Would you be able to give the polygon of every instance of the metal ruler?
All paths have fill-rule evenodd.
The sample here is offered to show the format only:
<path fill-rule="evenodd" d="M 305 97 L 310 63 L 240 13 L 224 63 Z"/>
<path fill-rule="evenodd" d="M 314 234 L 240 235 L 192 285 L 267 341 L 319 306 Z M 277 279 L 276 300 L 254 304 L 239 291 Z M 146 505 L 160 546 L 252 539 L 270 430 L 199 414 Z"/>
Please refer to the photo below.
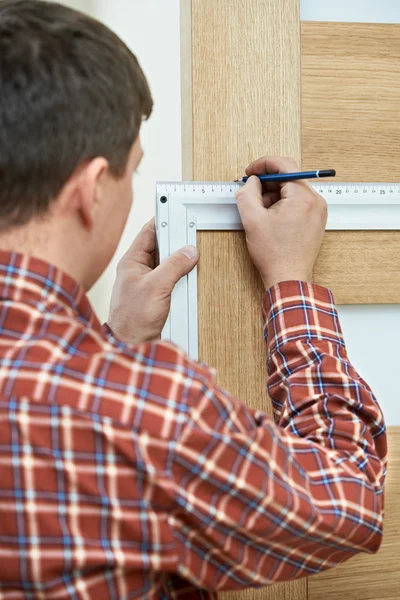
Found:
<path fill-rule="evenodd" d="M 400 229 L 400 183 L 319 183 L 311 184 L 314 189 L 324 196 L 329 206 L 329 213 L 327 229 L 359 229 L 374 229 L 378 230 L 395 229 Z M 242 184 L 238 183 L 216 182 L 158 182 L 156 191 L 157 201 L 157 216 L 164 215 L 167 223 L 170 217 L 169 210 L 180 204 L 188 203 L 197 204 L 203 216 L 209 211 L 211 216 L 215 207 L 230 204 L 236 205 L 234 196 L 236 191 Z M 223 225 L 223 219 L 220 225 L 217 218 L 214 226 L 206 227 L 205 221 L 202 228 L 217 229 L 227 229 Z M 164 205 L 159 201 L 163 196 L 167 199 Z"/>
<path fill-rule="evenodd" d="M 156 226 L 160 260 L 164 259 L 186 245 L 196 245 L 196 234 L 198 230 L 234 230 L 243 229 L 235 199 L 235 192 L 243 184 L 224 182 L 158 182 L 156 188 Z M 327 230 L 400 230 L 400 183 L 344 183 L 318 182 L 311 185 L 327 200 L 329 211 Z M 197 272 L 195 270 L 177 284 L 172 296 L 171 311 L 163 333 L 163 338 L 172 340 L 183 348 L 193 357 L 197 358 Z"/>

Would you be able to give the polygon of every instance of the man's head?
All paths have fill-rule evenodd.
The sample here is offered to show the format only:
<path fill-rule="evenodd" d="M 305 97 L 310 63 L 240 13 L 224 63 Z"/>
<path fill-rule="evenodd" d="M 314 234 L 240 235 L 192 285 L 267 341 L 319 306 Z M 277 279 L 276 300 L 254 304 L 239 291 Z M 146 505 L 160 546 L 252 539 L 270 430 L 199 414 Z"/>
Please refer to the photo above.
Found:
<path fill-rule="evenodd" d="M 90 17 L 57 4 L 35 0 L 0 0 L 0 246 L 9 245 L 12 239 L 21 239 L 21 233 L 26 231 L 33 236 L 48 229 L 50 236 L 64 236 L 64 242 L 82 253 L 88 269 L 80 269 L 79 274 L 85 286 L 89 288 L 102 272 L 114 253 L 124 227 L 132 202 L 132 175 L 142 156 L 139 134 L 142 120 L 152 113 L 152 99 L 146 79 L 135 57 L 119 38 L 105 26 Z M 56 253 L 55 240 L 46 239 L 48 251 Z M 47 254 L 42 248 L 37 254 Z M 51 262 L 52 256 L 43 256 Z"/>

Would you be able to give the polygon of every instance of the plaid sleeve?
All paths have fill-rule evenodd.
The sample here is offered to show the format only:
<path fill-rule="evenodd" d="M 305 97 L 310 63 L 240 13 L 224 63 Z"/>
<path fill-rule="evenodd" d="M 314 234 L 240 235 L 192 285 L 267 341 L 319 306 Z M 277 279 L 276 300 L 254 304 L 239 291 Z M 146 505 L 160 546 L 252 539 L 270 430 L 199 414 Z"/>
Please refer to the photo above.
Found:
<path fill-rule="evenodd" d="M 199 587 L 218 591 L 260 586 L 313 574 L 336 565 L 359 552 L 375 552 L 379 547 L 382 535 L 384 477 L 386 465 L 386 438 L 382 413 L 369 387 L 359 376 L 348 360 L 338 318 L 330 292 L 324 288 L 299 282 L 287 282 L 270 289 L 264 302 L 265 330 L 268 353 L 268 388 L 274 404 L 275 423 L 262 413 L 255 413 L 215 385 L 211 375 L 191 408 L 190 415 L 175 449 L 172 465 L 172 486 L 176 507 L 168 517 L 179 549 L 179 576 Z"/>

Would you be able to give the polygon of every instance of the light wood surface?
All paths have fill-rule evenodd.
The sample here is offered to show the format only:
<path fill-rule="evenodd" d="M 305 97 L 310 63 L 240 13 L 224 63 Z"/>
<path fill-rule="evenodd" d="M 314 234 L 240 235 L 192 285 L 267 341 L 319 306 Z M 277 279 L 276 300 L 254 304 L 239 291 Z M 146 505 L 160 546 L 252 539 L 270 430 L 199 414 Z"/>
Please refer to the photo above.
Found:
<path fill-rule="evenodd" d="M 339 181 L 400 181 L 399 155 L 400 151 L 400 24 L 302 22 L 302 152 L 304 168 L 336 168 Z"/>
<path fill-rule="evenodd" d="M 334 167 L 337 171 L 336 181 L 376 181 L 399 182 L 400 176 L 400 25 L 367 23 L 336 23 L 302 22 L 302 147 L 303 169 Z M 343 231 L 327 233 L 315 270 L 315 281 L 333 290 L 337 302 L 343 304 L 361 304 L 400 303 L 400 232 Z"/>
<path fill-rule="evenodd" d="M 325 234 L 323 245 L 314 270 L 314 282 L 332 289 L 337 304 L 385 304 L 398 303 L 400 299 L 400 231 L 330 231 Z M 234 333 L 238 348 L 249 347 L 254 348 L 253 356 L 257 357 L 262 344 L 258 332 L 260 301 L 262 289 L 258 275 L 248 256 L 243 232 L 198 232 L 199 247 L 201 252 L 201 260 L 199 268 L 199 299 L 205 293 L 206 299 L 199 306 L 199 322 L 210 323 L 210 312 L 215 309 L 207 302 L 207 298 L 213 297 L 222 314 L 239 317 L 241 325 Z M 251 404 L 252 392 L 244 378 L 237 379 L 234 360 L 230 353 L 234 352 L 233 348 L 227 348 L 218 353 L 217 360 L 221 362 L 224 383 L 231 391 L 238 386 L 237 394 L 244 398 L 248 393 Z M 214 348 L 218 342 L 211 331 L 204 331 L 204 347 Z M 260 359 L 255 358 L 254 368 L 260 373 L 261 364 Z M 229 264 L 223 257 L 230 256 Z M 208 279 L 213 272 L 212 282 Z"/>
<path fill-rule="evenodd" d="M 307 596 L 307 580 L 305 580 L 295 582 L 291 584 L 285 583 L 273 585 L 269 588 L 265 588 L 260 590 L 250 589 L 240 592 L 232 592 L 218 595 L 219 600 L 306 600 Z"/>
<path fill-rule="evenodd" d="M 263 287 L 257 271 L 248 257 L 244 232 L 236 231 L 221 231 L 217 232 L 199 231 L 198 236 L 198 245 L 201 255 L 198 274 L 199 324 L 199 354 L 202 360 L 216 368 L 218 375 L 218 382 L 250 407 L 261 409 L 272 415 L 270 402 L 266 395 L 265 350 L 263 335 L 261 304 L 263 296 Z"/>
<path fill-rule="evenodd" d="M 325 234 L 324 242 L 314 270 L 314 279 L 316 283 L 330 288 L 333 292 L 337 304 L 387 304 L 400 302 L 400 231 L 330 231 Z"/>
<path fill-rule="evenodd" d="M 300 35 L 299 0 L 217 0 L 192 0 L 193 166 L 193 177 L 197 180 L 232 180 L 242 175 L 250 161 L 265 154 L 286 154 L 300 159 Z"/>
<path fill-rule="evenodd" d="M 341 566 L 308 579 L 308 600 L 399 600 L 400 596 L 400 480 L 400 427 L 392 427 L 388 429 L 389 451 L 389 464 L 386 487 L 384 534 L 383 543 L 377 555 L 359 555 Z"/>
<path fill-rule="evenodd" d="M 266 153 L 290 155 L 300 161 L 300 35 L 299 0 L 217 0 L 191 0 L 191 34 L 192 54 L 186 54 L 186 61 L 191 61 L 192 97 L 184 100 L 184 128 L 192 127 L 192 169 L 187 164 L 188 153 L 184 152 L 184 173 L 191 173 L 195 180 L 232 180 L 242 175 L 251 160 Z M 256 315 L 259 305 L 257 297 L 257 277 L 248 260 L 241 234 L 211 232 L 209 236 L 200 234 L 199 243 L 202 247 L 203 259 L 199 277 L 200 311 L 199 316 L 200 351 L 204 360 L 219 368 L 220 381 L 243 399 L 257 399 L 259 407 L 270 410 L 265 390 L 260 314 Z M 307 584 L 305 580 L 258 591 L 221 594 L 221 599 L 250 600 L 306 600 Z M 225 350 L 227 318 L 234 319 L 236 312 L 241 315 L 239 321 L 231 320 L 230 333 L 233 337 L 230 349 Z M 225 336 L 217 343 L 213 334 L 218 330 Z M 215 320 L 219 320 L 219 327 L 213 332 Z M 245 356 L 239 351 L 247 348 Z"/>
<path fill-rule="evenodd" d="M 264 154 L 284 154 L 300 159 L 300 69 L 298 0 L 187 0 L 182 27 L 191 28 L 184 33 L 183 60 L 184 177 L 199 180 L 231 180 L 239 176 L 250 161 Z M 303 23 L 303 167 L 336 167 L 341 180 L 399 180 L 396 169 L 400 161 L 397 123 L 393 124 L 399 81 L 396 71 L 398 40 L 391 25 L 389 34 L 364 25 Z M 250 406 L 271 412 L 265 388 L 265 353 L 261 324 L 262 286 L 247 254 L 243 232 L 198 232 L 198 244 L 202 255 L 199 271 L 199 358 L 218 369 L 218 382 Z M 394 599 L 400 597 L 396 564 L 400 563 L 399 502 L 395 489 L 400 483 L 400 427 L 390 432 L 392 461 L 389 469 L 385 541 L 378 556 L 358 557 L 335 570 L 313 578 L 257 591 L 221 594 L 222 600 L 358 600 Z M 380 302 L 400 302 L 399 277 L 400 237 L 398 232 L 328 232 L 316 269 L 316 280 L 332 288 L 338 301 L 345 303 Z M 389 90 L 391 77 L 397 79 Z"/>
<path fill-rule="evenodd" d="M 263 290 L 257 272 L 246 257 L 246 246 L 243 232 L 199 232 L 198 239 L 202 257 L 199 269 L 199 322 L 200 326 L 199 351 L 201 359 L 217 368 L 218 382 L 243 401 L 250 407 L 270 411 L 270 406 L 265 389 L 265 350 L 261 325 L 261 305 Z M 381 600 L 399 600 L 400 593 L 400 427 L 391 427 L 388 434 L 390 455 L 386 491 L 384 540 L 378 555 L 361 555 L 335 569 L 308 579 L 308 597 L 304 580 L 297 583 L 305 586 L 294 592 L 293 600 Z M 249 590 L 241 595 L 229 594 L 227 598 L 240 598 L 244 600 L 291 598 L 291 591 L 279 586 L 274 586 L 268 590 L 257 591 Z M 350 245 L 346 239 L 341 243 Z"/>
<path fill-rule="evenodd" d="M 262 393 L 265 388 L 264 350 L 262 333 L 260 326 L 263 289 L 258 273 L 248 256 L 244 232 L 234 231 L 200 231 L 197 235 L 201 256 L 198 279 L 200 342 L 199 350 L 201 358 L 218 369 L 221 384 L 251 407 L 269 411 L 269 404 Z M 332 289 L 337 304 L 378 302 L 383 303 L 394 302 L 400 295 L 400 251 L 397 246 L 398 232 L 334 231 L 327 232 L 315 269 L 314 282 Z M 237 364 L 245 365 L 238 376 Z"/>

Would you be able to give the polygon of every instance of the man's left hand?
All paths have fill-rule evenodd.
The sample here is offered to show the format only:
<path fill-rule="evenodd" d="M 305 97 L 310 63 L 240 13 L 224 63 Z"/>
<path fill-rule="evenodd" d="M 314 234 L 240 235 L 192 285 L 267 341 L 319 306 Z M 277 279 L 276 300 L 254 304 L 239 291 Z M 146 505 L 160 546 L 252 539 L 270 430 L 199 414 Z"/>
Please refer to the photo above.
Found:
<path fill-rule="evenodd" d="M 142 230 L 120 262 L 117 269 L 117 276 L 113 290 L 111 302 L 110 315 L 107 324 L 116 337 L 129 344 L 136 344 L 159 338 L 169 313 L 171 301 L 171 294 L 177 282 L 197 265 L 199 258 L 198 250 L 193 246 L 188 246 L 177 252 L 155 267 L 156 239 L 154 218 L 142 228 Z"/>

